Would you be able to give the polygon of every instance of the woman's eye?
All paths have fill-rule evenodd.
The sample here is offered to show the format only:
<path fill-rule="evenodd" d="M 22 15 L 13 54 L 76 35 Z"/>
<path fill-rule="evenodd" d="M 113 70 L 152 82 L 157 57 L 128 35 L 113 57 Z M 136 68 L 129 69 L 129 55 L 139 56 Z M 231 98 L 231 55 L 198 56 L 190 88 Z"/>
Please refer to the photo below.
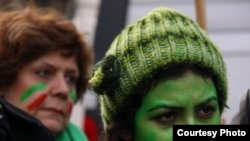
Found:
<path fill-rule="evenodd" d="M 165 113 L 155 117 L 154 119 L 157 123 L 162 124 L 170 124 L 175 122 L 178 116 L 178 114 L 174 112 L 168 112 L 166 113 Z"/>
<path fill-rule="evenodd" d="M 66 81 L 70 84 L 72 85 L 76 85 L 78 78 L 75 76 L 70 75 L 66 77 Z"/>
<path fill-rule="evenodd" d="M 46 77 L 50 76 L 52 72 L 51 71 L 46 69 L 41 69 L 43 70 L 40 70 L 36 72 L 37 74 L 38 75 L 42 77 Z"/>
<path fill-rule="evenodd" d="M 202 108 L 197 110 L 196 115 L 200 118 L 208 118 L 212 116 L 213 116 L 214 112 L 215 112 L 215 108 L 210 106 L 207 106 Z"/>

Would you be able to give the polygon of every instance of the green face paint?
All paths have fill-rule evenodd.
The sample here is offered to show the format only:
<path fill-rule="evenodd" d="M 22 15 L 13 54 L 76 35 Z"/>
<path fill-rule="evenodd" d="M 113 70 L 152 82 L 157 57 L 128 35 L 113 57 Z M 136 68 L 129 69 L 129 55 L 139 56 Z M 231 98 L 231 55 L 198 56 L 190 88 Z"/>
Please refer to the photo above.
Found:
<path fill-rule="evenodd" d="M 70 96 L 74 103 L 75 103 L 77 99 L 77 95 L 75 90 L 70 90 Z"/>
<path fill-rule="evenodd" d="M 46 84 L 44 83 L 39 83 L 35 85 L 34 85 L 26 90 L 22 95 L 20 98 L 21 101 L 25 101 L 27 99 L 33 94 L 37 91 L 40 90 L 45 90 L 46 86 Z"/>
<path fill-rule="evenodd" d="M 150 141 L 154 140 L 165 141 L 173 141 L 172 135 L 173 125 L 176 124 L 220 124 L 220 115 L 217 97 L 216 89 L 214 85 L 210 79 L 206 79 L 200 76 L 189 71 L 185 73 L 185 75 L 177 79 L 171 80 L 164 80 L 158 83 L 156 87 L 150 90 L 144 98 L 141 106 L 138 110 L 135 115 L 135 141 Z"/>

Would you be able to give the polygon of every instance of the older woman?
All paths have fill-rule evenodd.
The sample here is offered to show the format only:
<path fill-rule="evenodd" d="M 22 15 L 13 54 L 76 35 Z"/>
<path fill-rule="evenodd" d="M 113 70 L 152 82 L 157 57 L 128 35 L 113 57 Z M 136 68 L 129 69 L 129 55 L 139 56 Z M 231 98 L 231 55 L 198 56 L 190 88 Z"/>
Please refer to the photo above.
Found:
<path fill-rule="evenodd" d="M 83 95 L 87 87 L 88 77 L 92 62 L 92 53 L 89 47 L 84 40 L 83 36 L 80 35 L 71 21 L 54 11 L 50 10 L 31 8 L 29 7 L 21 11 L 16 11 L 5 13 L 0 16 L 0 83 L 0 92 L 4 100 L 35 117 L 52 132 L 58 141 L 82 141 L 87 140 L 81 129 L 69 122 L 71 111 L 73 106 Z"/>

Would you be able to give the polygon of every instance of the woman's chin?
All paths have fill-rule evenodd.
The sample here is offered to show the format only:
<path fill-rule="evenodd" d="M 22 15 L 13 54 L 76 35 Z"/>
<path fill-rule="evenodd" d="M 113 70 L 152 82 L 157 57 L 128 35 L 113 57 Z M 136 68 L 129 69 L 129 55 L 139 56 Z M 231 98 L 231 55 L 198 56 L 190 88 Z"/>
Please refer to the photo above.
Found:
<path fill-rule="evenodd" d="M 60 132 L 65 126 L 65 124 L 56 120 L 52 119 L 48 119 L 40 121 L 54 134 L 56 134 Z"/>

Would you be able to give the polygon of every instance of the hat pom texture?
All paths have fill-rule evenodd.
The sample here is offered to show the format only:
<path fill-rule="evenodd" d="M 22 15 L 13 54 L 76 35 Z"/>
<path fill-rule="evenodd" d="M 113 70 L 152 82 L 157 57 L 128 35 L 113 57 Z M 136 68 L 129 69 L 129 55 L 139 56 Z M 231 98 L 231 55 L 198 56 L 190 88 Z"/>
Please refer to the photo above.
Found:
<path fill-rule="evenodd" d="M 217 89 L 218 97 L 222 105 L 225 104 L 227 97 L 227 91 L 226 68 L 222 57 L 217 48 L 208 37 L 204 31 L 192 20 L 183 14 L 175 10 L 162 7 L 158 7 L 134 23 L 128 26 L 115 38 L 105 56 L 95 67 L 90 83 L 93 87 L 95 92 L 100 95 L 101 112 L 103 117 L 104 125 L 108 124 L 111 120 L 118 112 L 121 105 L 128 102 L 126 99 L 140 84 L 142 80 L 146 80 L 151 81 L 154 77 L 153 73 L 162 68 L 172 67 L 176 65 L 194 65 L 205 69 L 212 73 L 213 80 L 216 80 L 215 85 Z"/>

